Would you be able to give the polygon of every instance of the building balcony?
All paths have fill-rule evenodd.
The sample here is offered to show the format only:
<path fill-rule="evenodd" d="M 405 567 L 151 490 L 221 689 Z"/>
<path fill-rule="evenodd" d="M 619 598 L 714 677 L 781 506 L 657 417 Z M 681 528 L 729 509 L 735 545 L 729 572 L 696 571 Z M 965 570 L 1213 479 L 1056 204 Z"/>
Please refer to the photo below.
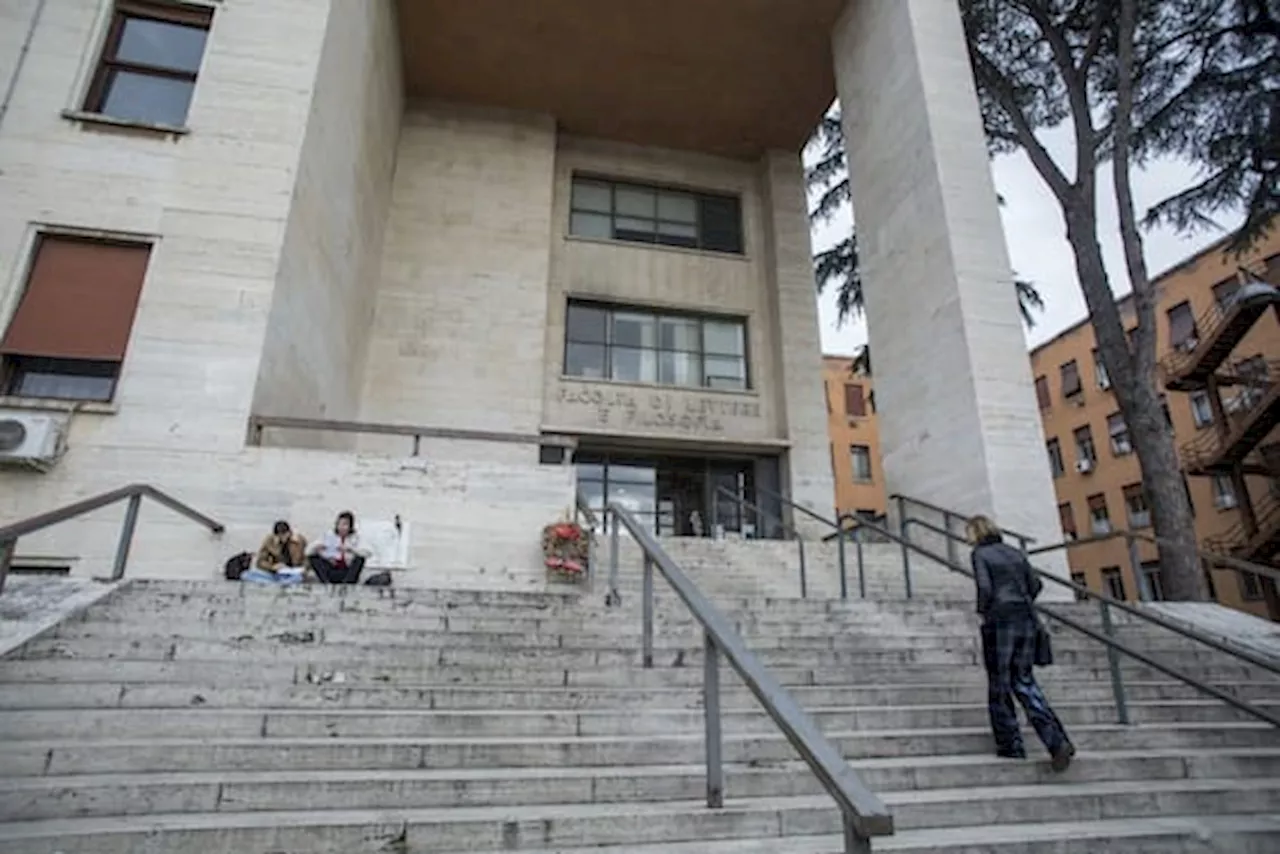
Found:
<path fill-rule="evenodd" d="M 1280 550 L 1280 498 L 1272 493 L 1257 504 L 1255 511 L 1257 526 L 1253 531 L 1243 520 L 1222 534 L 1205 540 L 1205 547 L 1211 551 L 1232 555 L 1244 560 L 1266 563 L 1272 561 Z"/>
<path fill-rule="evenodd" d="M 1209 431 L 1181 447 L 1182 464 L 1190 475 L 1230 474 L 1234 466 L 1241 464 L 1266 438 L 1280 420 L 1280 361 L 1266 362 L 1266 373 L 1235 374 L 1227 379 L 1239 389 L 1223 402 L 1228 422 L 1223 431 Z"/>
<path fill-rule="evenodd" d="M 1173 391 L 1188 392 L 1204 389 L 1209 380 L 1267 309 L 1280 305 L 1280 289 L 1267 283 L 1255 281 L 1245 285 L 1224 303 L 1217 303 L 1195 322 L 1196 334 L 1177 345 L 1160 363 L 1166 388 Z"/>

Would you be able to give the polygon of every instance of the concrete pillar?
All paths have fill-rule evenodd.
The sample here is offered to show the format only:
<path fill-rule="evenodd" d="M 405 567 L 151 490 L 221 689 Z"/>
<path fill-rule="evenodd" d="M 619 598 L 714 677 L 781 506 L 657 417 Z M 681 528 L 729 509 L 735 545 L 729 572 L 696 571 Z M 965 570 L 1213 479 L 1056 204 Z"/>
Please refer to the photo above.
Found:
<path fill-rule="evenodd" d="M 958 7 L 956 0 L 851 0 L 832 35 L 837 88 L 842 107 L 870 340 L 874 358 L 878 416 L 888 489 L 968 514 L 989 512 L 1003 526 L 1029 534 L 1045 545 L 1062 540 L 1027 350 L 1017 305 Z M 1060 553 L 1036 563 L 1066 577 L 1067 560 Z"/>
<path fill-rule="evenodd" d="M 834 517 L 834 487 L 831 470 L 826 406 L 803 167 L 797 152 L 773 151 L 765 155 L 761 167 L 765 235 L 764 260 L 771 298 L 774 340 L 778 342 L 773 369 L 779 413 L 791 446 L 783 461 L 782 482 L 791 499 L 826 517 Z M 805 534 L 825 535 L 832 532 L 802 514 L 794 514 L 792 521 Z"/>

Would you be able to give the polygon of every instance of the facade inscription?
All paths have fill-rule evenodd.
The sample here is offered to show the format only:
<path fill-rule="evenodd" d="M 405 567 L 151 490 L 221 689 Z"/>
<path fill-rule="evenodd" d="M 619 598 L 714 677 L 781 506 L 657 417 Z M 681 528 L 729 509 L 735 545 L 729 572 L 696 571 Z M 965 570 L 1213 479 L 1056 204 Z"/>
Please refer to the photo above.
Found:
<path fill-rule="evenodd" d="M 693 435 L 719 435 L 725 433 L 725 419 L 760 419 L 761 404 L 711 396 L 693 397 L 678 397 L 672 393 L 562 386 L 559 395 L 561 403 L 594 410 L 598 426 L 620 429 L 673 431 Z"/>

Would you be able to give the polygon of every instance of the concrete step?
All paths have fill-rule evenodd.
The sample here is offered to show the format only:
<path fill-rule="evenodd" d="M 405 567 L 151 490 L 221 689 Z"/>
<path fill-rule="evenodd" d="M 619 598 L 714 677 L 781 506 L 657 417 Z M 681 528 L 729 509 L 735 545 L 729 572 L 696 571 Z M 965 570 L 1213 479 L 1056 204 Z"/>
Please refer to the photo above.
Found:
<path fill-rule="evenodd" d="M 580 804 L 432 809 L 153 814 L 142 823 L 130 816 L 17 822 L 0 825 L 0 852 L 134 854 L 162 840 L 169 852 L 221 852 L 270 851 L 345 852 L 521 849 L 581 845 L 630 845 L 701 840 L 823 835 L 839 832 L 839 819 L 828 797 L 733 799 L 724 809 L 710 810 L 697 801 L 617 804 Z M 901 829 L 971 826 L 1181 815 L 1271 815 L 1280 809 L 1280 782 L 1269 777 L 1244 780 L 1205 779 L 963 788 L 889 792 L 884 797 Z"/>
<path fill-rule="evenodd" d="M 705 769 L 701 765 L 546 768 L 444 769 L 163 773 L 25 777 L 0 781 L 0 821 L 192 812 L 280 810 L 405 809 L 571 803 L 624 803 L 698 799 L 705 791 Z M 1068 775 L 1055 775 L 1044 761 L 1012 762 L 988 755 L 861 760 L 853 764 L 866 784 L 878 792 L 983 786 L 1025 786 L 1045 784 L 1224 778 L 1274 778 L 1280 775 L 1280 748 L 1269 750 L 1231 751 L 1146 751 L 1080 755 Z M 732 765 L 726 768 L 726 791 L 734 798 L 822 796 L 822 787 L 802 762 L 784 762 L 770 766 Z"/>
<path fill-rule="evenodd" d="M 13 776 L 64 775 L 110 773 L 179 772 L 192 769 L 254 771 L 293 769 L 370 769 L 547 767 L 680 764 L 703 754 L 702 733 L 672 733 L 639 738 L 634 736 L 478 737 L 455 738 L 393 737 L 371 733 L 358 737 L 137 738 L 8 740 L 0 744 L 0 766 Z M 1122 727 L 1111 723 L 1073 726 L 1071 737 L 1089 751 L 1186 750 L 1278 747 L 1274 727 L 1246 722 L 1185 723 Z M 985 726 L 826 733 L 847 759 L 986 754 L 993 752 L 990 730 Z M 794 751 L 781 733 L 728 734 L 724 738 L 724 760 L 736 763 L 765 763 L 796 759 Z M 1035 745 L 1034 734 L 1027 733 L 1028 745 Z"/>

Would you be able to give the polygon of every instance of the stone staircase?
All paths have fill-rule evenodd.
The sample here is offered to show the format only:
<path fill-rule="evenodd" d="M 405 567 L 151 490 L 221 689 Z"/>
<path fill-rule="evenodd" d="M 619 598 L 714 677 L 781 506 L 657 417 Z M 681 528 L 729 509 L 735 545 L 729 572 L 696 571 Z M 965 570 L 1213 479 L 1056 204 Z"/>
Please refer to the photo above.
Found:
<path fill-rule="evenodd" d="M 670 595 L 658 597 L 655 669 L 640 669 L 639 597 L 627 595 L 620 609 L 605 610 L 600 596 L 355 588 L 260 589 L 238 584 L 137 581 L 0 662 L 0 854 L 215 854 L 537 852 L 641 854 L 829 854 L 843 850 L 834 805 L 730 670 L 722 676 L 728 802 L 722 811 L 704 804 L 701 633 Z M 1122 852 L 1275 852 L 1280 849 L 1280 734 L 1139 664 L 1124 666 L 1134 726 L 1116 725 L 1105 654 L 1080 635 L 1057 635 L 1057 665 L 1042 680 L 1081 752 L 1066 775 L 1053 775 L 1043 755 L 1021 762 L 994 758 L 968 598 L 865 601 L 735 596 L 734 572 L 713 550 L 691 575 L 709 585 L 746 640 L 894 812 L 898 834 L 873 843 L 876 851 L 1018 854 Z M 1243 697 L 1280 710 L 1280 680 L 1118 616 L 1122 638 Z M 1096 624 L 1096 608 L 1065 604 L 1082 622 Z"/>

